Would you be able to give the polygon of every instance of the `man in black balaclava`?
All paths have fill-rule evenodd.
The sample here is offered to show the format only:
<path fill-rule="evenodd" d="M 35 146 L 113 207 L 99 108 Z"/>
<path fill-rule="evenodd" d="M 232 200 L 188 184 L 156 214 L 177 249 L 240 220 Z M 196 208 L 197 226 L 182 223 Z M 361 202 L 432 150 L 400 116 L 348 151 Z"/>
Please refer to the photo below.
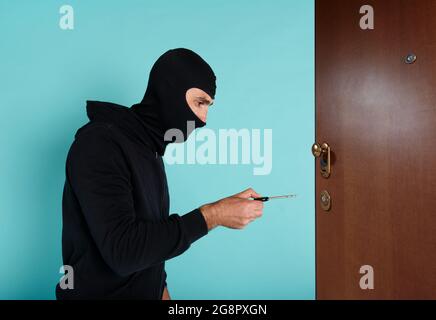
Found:
<path fill-rule="evenodd" d="M 65 275 L 56 287 L 57 299 L 169 299 L 166 283 L 165 261 L 183 253 L 197 240 L 219 225 L 240 230 L 262 214 L 263 202 L 250 200 L 261 196 L 250 188 L 238 194 L 198 207 L 183 215 L 169 213 L 169 194 L 162 156 L 168 143 L 185 141 L 191 132 L 189 122 L 193 123 L 195 128 L 203 127 L 206 123 L 208 107 L 212 104 L 215 94 L 215 76 L 210 66 L 197 54 L 187 49 L 174 49 L 163 54 L 152 67 L 146 92 L 141 102 L 129 108 L 108 102 L 87 101 L 87 114 L 90 121 L 78 130 L 67 157 L 66 168 L 66 178 L 63 195 L 63 220 L 62 245 L 64 265 L 71 266 L 74 273 Z M 207 184 L 206 180 L 200 182 L 186 181 L 187 193 L 191 183 Z M 176 137 L 167 142 L 166 136 Z M 169 134 L 178 131 L 179 135 Z"/>

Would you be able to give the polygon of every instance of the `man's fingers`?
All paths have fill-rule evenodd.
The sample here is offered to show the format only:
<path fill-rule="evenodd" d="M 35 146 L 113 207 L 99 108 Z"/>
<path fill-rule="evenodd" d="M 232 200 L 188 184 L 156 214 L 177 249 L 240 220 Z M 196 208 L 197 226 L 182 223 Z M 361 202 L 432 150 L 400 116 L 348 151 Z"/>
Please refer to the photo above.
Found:
<path fill-rule="evenodd" d="M 248 215 L 249 218 L 251 219 L 255 219 L 261 216 L 262 216 L 263 212 L 263 210 L 261 209 L 255 209 L 251 211 L 250 211 Z"/>
<path fill-rule="evenodd" d="M 259 201 L 255 201 L 247 200 L 247 205 L 246 209 L 248 213 L 249 216 L 253 218 L 256 218 L 262 215 L 263 207 L 264 209 L 264 203 Z"/>
<path fill-rule="evenodd" d="M 235 195 L 236 196 L 244 198 L 250 198 L 261 197 L 261 195 L 257 193 L 254 189 L 250 188 L 247 189 Z"/>

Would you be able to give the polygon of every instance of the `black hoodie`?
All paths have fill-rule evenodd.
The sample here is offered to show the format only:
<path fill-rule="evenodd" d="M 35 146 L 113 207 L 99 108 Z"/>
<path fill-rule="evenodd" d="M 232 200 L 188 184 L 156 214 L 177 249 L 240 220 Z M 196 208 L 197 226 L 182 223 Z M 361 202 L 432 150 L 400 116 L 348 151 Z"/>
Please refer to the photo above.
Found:
<path fill-rule="evenodd" d="M 195 53 L 186 49 L 175 49 L 167 52 L 158 59 L 151 71 L 147 90 L 142 101 L 129 108 L 112 103 L 87 101 L 87 113 L 90 121 L 78 130 L 67 157 L 66 168 L 66 178 L 63 195 L 63 222 L 62 241 L 63 263 L 74 269 L 73 289 L 62 289 L 58 283 L 56 290 L 56 299 L 161 299 L 166 280 L 165 261 L 183 253 L 195 241 L 208 233 L 207 225 L 198 207 L 185 215 L 169 214 L 169 201 L 168 188 L 162 156 L 169 141 L 164 141 L 164 134 L 168 129 L 175 128 L 185 133 L 185 141 L 189 134 L 186 130 L 186 121 L 194 121 L 197 128 L 205 125 L 190 109 L 185 100 L 186 90 L 192 87 L 203 89 L 213 98 L 215 94 L 215 76 L 209 65 Z"/>

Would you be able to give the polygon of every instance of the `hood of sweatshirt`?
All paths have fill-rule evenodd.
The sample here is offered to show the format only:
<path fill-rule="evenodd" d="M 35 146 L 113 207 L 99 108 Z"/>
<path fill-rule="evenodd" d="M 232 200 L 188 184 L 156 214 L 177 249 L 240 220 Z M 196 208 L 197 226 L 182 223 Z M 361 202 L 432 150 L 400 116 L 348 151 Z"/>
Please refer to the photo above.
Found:
<path fill-rule="evenodd" d="M 130 108 L 119 104 L 108 102 L 87 100 L 86 108 L 87 116 L 91 122 L 100 122 L 116 126 L 119 129 L 127 136 L 136 143 L 141 144 L 144 148 L 157 153 L 157 148 L 150 132 L 142 124 L 138 116 L 134 114 Z M 76 136 L 80 134 L 85 127 L 83 127 L 77 131 Z"/>

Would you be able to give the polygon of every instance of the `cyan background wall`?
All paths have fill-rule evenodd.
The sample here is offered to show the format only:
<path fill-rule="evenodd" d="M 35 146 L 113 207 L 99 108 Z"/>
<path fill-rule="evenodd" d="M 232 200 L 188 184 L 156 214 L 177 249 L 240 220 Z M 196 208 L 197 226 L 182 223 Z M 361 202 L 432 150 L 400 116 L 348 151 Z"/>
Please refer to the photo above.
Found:
<path fill-rule="evenodd" d="M 143 95 L 150 67 L 157 57 L 169 48 L 182 47 L 190 48 L 202 55 L 216 71 L 218 88 L 215 105 L 209 112 L 208 127 L 214 129 L 224 128 L 273 129 L 273 169 L 269 176 L 253 176 L 252 165 L 167 165 L 172 211 L 182 214 L 197 206 L 251 187 L 265 195 L 298 193 L 297 199 L 266 203 L 263 217 L 241 231 L 219 228 L 197 242 L 184 254 L 167 262 L 169 293 L 176 299 L 258 299 L 314 299 L 315 286 L 314 173 L 310 147 L 314 140 L 314 0 L 178 1 L 149 0 L 145 1 L 12 1 L 0 0 L 0 135 L 2 150 L 0 161 L 0 299 L 52 299 L 61 264 L 61 196 L 64 179 L 64 160 L 76 129 L 86 122 L 85 103 L 86 99 L 105 100 L 127 105 L 137 102 Z M 75 11 L 75 30 L 66 31 L 59 29 L 59 7 L 64 4 L 71 4 Z"/>

